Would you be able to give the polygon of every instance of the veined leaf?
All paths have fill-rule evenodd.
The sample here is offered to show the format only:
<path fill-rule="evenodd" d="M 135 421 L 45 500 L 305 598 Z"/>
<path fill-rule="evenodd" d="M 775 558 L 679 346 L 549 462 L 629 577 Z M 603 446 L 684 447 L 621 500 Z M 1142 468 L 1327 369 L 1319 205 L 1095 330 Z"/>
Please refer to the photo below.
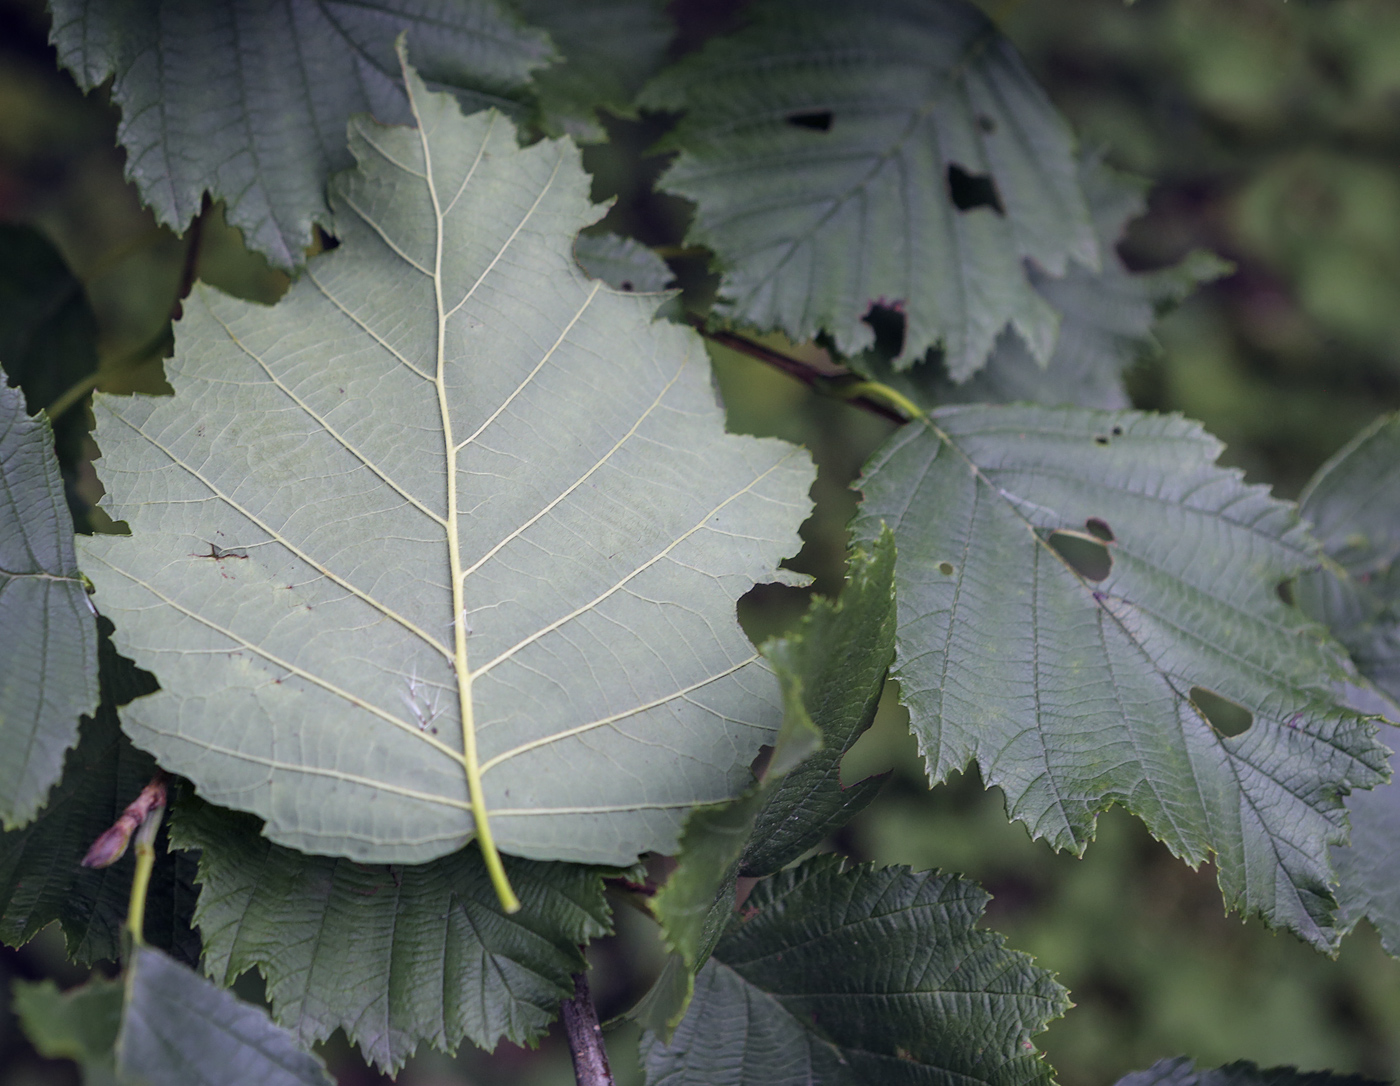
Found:
<path fill-rule="evenodd" d="M 1140 815 L 1154 834 L 1193 866 L 1215 853 L 1225 900 L 1328 947 L 1336 942 L 1328 846 L 1345 840 L 1344 794 L 1385 779 L 1386 754 L 1369 719 L 1340 707 L 1335 692 L 1354 674 L 1339 647 L 1278 596 L 1278 586 L 1319 556 L 1291 507 L 1213 463 L 1221 447 L 1195 424 L 1176 417 L 1028 407 L 948 407 L 900 431 L 868 465 L 857 537 L 868 539 L 887 521 L 899 543 L 897 674 L 933 782 L 975 759 L 987 784 L 1004 789 L 1010 814 L 1056 846 L 1080 851 L 1092 836 L 1096 813 L 1117 802 Z"/>
<path fill-rule="evenodd" d="M 902 338 L 903 318 L 887 310 L 869 318 L 876 331 L 876 347 L 850 362 L 858 369 L 896 389 L 924 409 L 952 403 L 1004 403 L 1027 401 L 1049 405 L 1072 404 L 1090 408 L 1119 409 L 1130 406 L 1121 378 L 1124 371 L 1155 346 L 1151 328 L 1159 315 L 1179 303 L 1199 284 L 1226 274 L 1230 265 L 1205 252 L 1193 252 L 1176 266 L 1145 273 L 1130 273 L 1115 250 L 1129 222 L 1144 211 L 1143 184 L 1108 167 L 1097 154 L 1080 156 L 1079 178 L 1089 202 L 1103 261 L 1098 272 L 1071 263 L 1060 278 L 1031 267 L 1029 273 L 1033 286 L 1060 317 L 1059 334 L 1048 363 L 1042 366 L 1031 354 L 1022 338 L 1008 331 L 1001 333 L 985 366 L 962 384 L 952 380 L 939 352 L 901 372 L 889 363 L 899 344 L 881 344 L 882 339 Z M 881 323 L 894 326 L 882 338 Z"/>
<path fill-rule="evenodd" d="M 741 324 L 782 331 L 797 342 L 828 332 L 843 355 L 870 347 L 874 334 L 862 320 L 873 305 L 902 306 L 908 327 L 895 366 L 903 369 L 941 342 L 953 380 L 963 380 L 980 368 L 1004 327 L 1013 326 L 1042 366 L 1055 346 L 1058 316 L 1033 286 L 1025 261 L 1059 277 L 1072 260 L 1097 269 L 1100 251 L 1079 182 L 1069 130 L 992 22 L 963 0 L 880 0 L 854 5 L 838 0 L 765 0 L 748 9 L 751 25 L 663 72 L 640 96 L 643 106 L 688 111 L 661 146 L 681 153 L 658 184 L 698 204 L 689 240 L 713 248 L 723 271 L 721 312 Z"/>
<path fill-rule="evenodd" d="M 1312 522 L 1330 561 L 1325 567 L 1304 573 L 1293 586 L 1294 597 L 1305 612 L 1328 625 L 1349 650 L 1361 673 L 1392 698 L 1400 698 L 1400 529 L 1400 416 L 1390 415 L 1368 427 L 1318 471 L 1300 499 L 1301 513 Z M 1355 793 L 1346 800 L 1352 826 L 1350 846 L 1332 850 L 1340 880 L 1337 892 L 1340 920 L 1347 931 L 1364 916 L 1376 926 L 1386 951 L 1400 958 L 1400 783 L 1393 781 L 1372 791 Z M 1379 737 L 1393 750 L 1400 750 L 1400 728 L 1385 724 Z M 1400 725 L 1400 715 L 1393 702 L 1373 707 Z"/>
<path fill-rule="evenodd" d="M 75 557 L 73 527 L 52 445 L 52 432 L 45 416 L 28 417 L 23 394 L 0 379 L 0 646 L 0 739 L 6 756 L 0 760 L 0 825 L 9 830 L 33 820 L 61 773 L 65 753 L 77 740 L 80 715 L 93 712 L 98 704 L 97 630 Z"/>
<path fill-rule="evenodd" d="M 1322 1071 L 1303 1071 L 1290 1067 L 1261 1068 L 1250 1061 L 1240 1061 L 1216 1068 L 1197 1069 L 1189 1058 L 1162 1059 L 1146 1070 L 1129 1073 L 1121 1078 L 1115 1086 L 1381 1086 L 1378 1082 L 1359 1075 L 1345 1075 Z"/>
<path fill-rule="evenodd" d="M 1025 954 L 1004 949 L 1004 938 L 975 928 L 987 900 L 985 892 L 957 876 L 865 867 L 842 871 L 840 857 L 821 856 L 759 884 L 699 975 L 689 1011 L 668 1045 L 649 1033 L 641 1042 L 648 1086 L 832 1086 L 878 1082 L 930 1084 L 962 1080 L 998 1085 L 1050 1083 L 1050 1071 L 1028 1040 L 1069 1005 L 1063 989 Z"/>
<path fill-rule="evenodd" d="M 134 748 L 119 729 L 117 707 L 157 688 L 153 679 L 116 654 L 105 635 L 98 644 L 102 701 L 94 717 L 82 720 L 78 745 L 67 755 L 62 779 L 35 820 L 23 828 L 0 835 L 0 939 L 12 946 L 22 945 L 55 920 L 64 933 L 68 957 L 84 964 L 119 958 L 121 950 L 121 929 L 128 907 L 134 858 L 130 852 L 114 865 L 97 869 L 80 866 L 85 853 L 157 771 L 153 758 Z M 147 896 L 145 934 L 147 941 L 189 964 L 199 960 L 200 938 L 190 925 L 196 898 L 194 857 L 159 846 Z"/>
<path fill-rule="evenodd" d="M 116 1044 L 116 1067 L 121 1080 L 151 1086 L 242 1086 L 248 1082 L 266 1086 L 332 1086 L 320 1058 L 298 1049 L 291 1036 L 271 1022 L 263 1009 L 241 1001 L 153 948 L 136 947 L 126 970 L 121 1025 Z"/>
<path fill-rule="evenodd" d="M 562 57 L 562 62 L 534 72 L 533 81 L 542 127 L 548 135 L 568 135 L 580 142 L 604 141 L 608 135 L 597 114 L 599 109 L 626 116 L 634 116 L 633 98 L 662 62 L 676 29 L 661 0 L 510 0 L 531 24 L 546 29 Z"/>
<path fill-rule="evenodd" d="M 103 0 L 49 0 L 54 19 L 51 35 L 61 61 L 85 91 L 112 79 L 112 97 L 123 113 L 117 136 L 127 152 L 127 173 L 159 221 L 182 233 L 200 209 L 204 192 L 227 201 L 227 221 L 241 230 L 247 245 L 286 270 L 302 264 L 314 223 L 330 224 L 324 191 L 330 175 L 353 164 L 345 148 L 346 123 L 352 115 L 369 111 L 385 122 L 407 122 L 411 116 L 392 49 L 395 36 L 403 32 L 424 77 L 449 88 L 470 108 L 507 107 L 523 95 L 531 70 L 545 64 L 553 52 L 546 35 L 525 26 L 493 0 L 361 0 L 357 2 L 234 0 L 192 5 L 175 0 L 140 0 L 114 5 Z"/>
<path fill-rule="evenodd" d="M 198 925 L 205 940 L 205 972 L 224 986 L 255 966 L 265 976 L 274 1019 L 307 1047 L 341 1028 L 371 1061 L 392 1075 L 423 1040 L 451 1052 L 464 1038 L 490 1050 L 502 1037 L 516 1044 L 533 1043 L 554 1019 L 560 1001 L 573 995 L 571 975 L 587 969 L 579 946 L 611 930 L 609 910 L 598 869 L 555 863 L 509 860 L 508 875 L 525 904 L 515 915 L 504 915 L 477 850 L 470 848 L 421 866 L 364 865 L 327 857 L 311 857 L 266 841 L 255 819 L 195 801 L 175 808 L 171 833 L 175 848 L 200 848 Z"/>
<path fill-rule="evenodd" d="M 748 764 L 781 719 L 776 683 L 736 623 L 734 601 L 796 549 L 813 473 L 807 454 L 781 442 L 726 435 L 698 336 L 651 316 L 657 300 L 614 292 L 580 272 L 571 255 L 574 233 L 596 215 L 575 148 L 561 140 L 519 149 L 510 122 L 493 113 L 462 118 L 452 98 L 431 93 L 408 72 L 418 130 L 357 121 L 352 144 L 362 166 L 334 186 L 339 247 L 315 263 L 272 310 L 197 290 L 187 303 L 168 373 L 176 398 L 98 398 L 100 471 L 131 536 L 85 539 L 83 560 L 123 651 L 159 675 L 163 690 L 123 711 L 127 733 L 212 802 L 258 813 L 271 839 L 299 850 L 376 862 L 423 862 L 459 849 L 473 836 L 522 856 L 625 866 L 644 850 L 671 852 L 688 809 L 734 796 L 749 780 Z"/>

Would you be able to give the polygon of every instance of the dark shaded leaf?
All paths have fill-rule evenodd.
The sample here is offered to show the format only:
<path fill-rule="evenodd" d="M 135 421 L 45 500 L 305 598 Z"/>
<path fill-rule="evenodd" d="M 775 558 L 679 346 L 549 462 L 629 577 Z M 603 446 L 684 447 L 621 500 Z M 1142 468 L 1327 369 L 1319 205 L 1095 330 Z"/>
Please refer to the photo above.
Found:
<path fill-rule="evenodd" d="M 1347 1075 L 1324 1071 L 1303 1071 L 1290 1067 L 1262 1068 L 1250 1061 L 1240 1061 L 1216 1068 L 1197 1070 L 1190 1058 L 1162 1059 L 1148 1069 L 1123 1076 L 1115 1086 L 1381 1086 L 1377 1082 L 1360 1075 Z"/>
<path fill-rule="evenodd" d="M 524 908 L 514 915 L 503 914 L 476 846 L 424 865 L 365 865 L 331 857 L 311 856 L 273 844 L 260 834 L 258 820 L 194 800 L 175 808 L 171 832 L 175 848 L 200 848 L 198 923 L 205 941 L 205 972 L 223 985 L 253 967 L 265 976 L 274 1018 L 307 1047 L 341 1028 L 371 1061 L 392 1074 L 423 1041 L 450 1052 L 464 1039 L 490 1049 L 503 1038 L 520 1045 L 537 1041 L 573 989 L 571 975 L 587 968 L 579 946 L 612 930 L 600 871 L 575 865 L 507 859 L 507 872 Z"/>
<path fill-rule="evenodd" d="M 695 998 L 669 1045 L 653 1034 L 643 1036 L 642 1051 L 649 1086 L 856 1086 L 869 1083 L 928 1084 L 967 1081 L 1004 1086 L 1050 1082 L 1050 1071 L 1028 1040 L 1069 1006 L 1064 990 L 1025 954 L 1005 949 L 1003 937 L 976 929 L 988 895 L 956 876 L 863 866 L 842 872 L 839 856 L 817 857 L 758 885 L 697 979 Z"/>

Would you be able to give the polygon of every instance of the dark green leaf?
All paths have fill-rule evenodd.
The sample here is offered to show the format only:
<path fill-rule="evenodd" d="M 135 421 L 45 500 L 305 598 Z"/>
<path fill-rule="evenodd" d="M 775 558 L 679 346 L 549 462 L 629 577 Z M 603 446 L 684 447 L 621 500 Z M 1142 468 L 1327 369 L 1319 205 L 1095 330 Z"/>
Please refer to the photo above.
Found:
<path fill-rule="evenodd" d="M 83 963 L 119 957 L 121 924 L 126 916 L 134 858 L 130 853 L 110 868 L 94 869 L 79 866 L 84 853 L 149 781 L 157 768 L 150 756 L 135 749 L 119 730 L 116 707 L 157 688 L 152 677 L 116 654 L 105 635 L 99 643 L 103 700 L 95 717 L 82 721 L 79 744 L 68 754 L 63 779 L 36 820 L 22 829 L 0 834 L 0 940 L 19 946 L 56 919 L 64 932 L 69 957 Z M 193 856 L 170 852 L 160 846 L 147 897 L 146 940 L 189 963 L 199 960 L 199 937 L 190 924 L 195 902 Z"/>
<path fill-rule="evenodd" d="M 274 5 L 258 0 L 234 0 L 192 5 L 176 0 L 49 0 L 54 19 L 51 38 L 63 63 L 86 91 L 112 78 L 112 97 L 123 113 L 117 136 L 127 151 L 127 171 L 160 221 L 181 233 L 200 209 L 204 192 L 227 201 L 227 221 L 242 230 L 247 245 L 286 270 L 302 264 L 314 224 L 332 225 L 324 193 L 329 175 L 354 164 L 346 147 L 346 124 L 353 114 L 372 113 L 383 123 L 406 123 L 411 117 L 394 53 L 395 36 L 406 32 L 411 55 L 427 79 L 455 92 L 465 107 L 509 106 L 524 93 L 530 73 L 552 55 L 546 35 L 526 27 L 492 0 L 367 0 L 363 2 L 296 0 Z"/>
<path fill-rule="evenodd" d="M 1144 211 L 1143 185 L 1109 168 L 1098 155 L 1085 155 L 1079 161 L 1080 182 L 1086 192 L 1102 254 L 1102 269 L 1096 272 L 1072 262 L 1058 279 L 1032 266 L 1028 273 L 1036 290 L 1060 315 L 1060 332 L 1048 364 L 1041 366 L 1017 334 L 1002 332 L 985 367 L 961 384 L 952 380 L 938 353 L 901 373 L 879 349 L 879 321 L 894 322 L 890 335 L 899 328 L 899 318 L 887 313 L 871 320 L 877 328 L 877 347 L 851 362 L 855 367 L 892 386 L 925 409 L 953 403 L 1030 401 L 1047 405 L 1072 404 L 1091 408 L 1120 409 L 1130 405 L 1121 381 L 1123 372 L 1155 346 L 1151 329 L 1157 316 L 1179 303 L 1198 284 L 1218 277 L 1230 267 L 1211 255 L 1196 251 L 1176 266 L 1148 273 L 1131 273 L 1115 251 L 1128 223 Z"/>
<path fill-rule="evenodd" d="M 96 624 L 76 562 L 72 522 L 46 416 L 28 417 L 23 394 L 0 381 L 0 647 L 0 805 L 0 825 L 9 830 L 32 821 L 61 775 L 65 753 L 77 740 L 80 715 L 95 711 L 99 698 Z"/>
<path fill-rule="evenodd" d="M 636 115 L 631 102 L 640 88 L 661 64 L 675 29 L 662 0 L 511 0 L 528 21 L 547 30 L 562 56 L 562 62 L 537 71 L 533 79 L 542 128 L 550 136 L 569 135 L 579 142 L 599 141 L 608 138 L 596 112 L 601 109 L 624 116 Z"/>
<path fill-rule="evenodd" d="M 1050 1082 L 1050 1071 L 1028 1040 L 1069 1005 L 1063 989 L 1024 954 L 1004 949 L 1004 938 L 975 928 L 988 896 L 974 885 L 955 876 L 865 866 L 842 872 L 840 857 L 821 856 L 759 884 L 699 975 L 694 1000 L 669 1045 L 653 1035 L 643 1037 L 643 1054 L 649 1086 L 794 1086 L 883 1083 L 930 1084 L 958 1081 L 1003 1085 Z"/>
<path fill-rule="evenodd" d="M 504 1038 L 519 1045 L 536 1041 L 556 1014 L 559 1001 L 573 994 L 571 975 L 587 968 L 578 946 L 611 930 L 600 872 L 582 866 L 506 859 L 508 875 L 524 905 L 518 914 L 503 915 L 476 846 L 421 866 L 366 865 L 292 851 L 260 836 L 258 820 L 195 801 L 182 803 L 173 813 L 171 834 L 176 847 L 201 849 L 197 919 L 205 941 L 205 971 L 224 985 L 252 967 L 264 974 L 274 1017 L 306 1047 L 341 1027 L 370 1060 L 392 1074 L 423 1040 L 450 1052 L 465 1038 L 488 1049 Z"/>
<path fill-rule="evenodd" d="M 1278 585 L 1318 560 L 1318 550 L 1289 506 L 1213 463 L 1221 447 L 1195 424 L 1176 417 L 1032 407 L 949 407 L 900 431 L 868 465 L 857 538 L 872 539 L 888 521 L 898 544 L 899 631 L 896 669 L 931 780 L 940 781 L 975 758 L 986 784 L 1004 788 L 1009 813 L 1058 846 L 1081 850 L 1092 836 L 1096 813 L 1117 802 L 1140 815 L 1153 833 L 1193 866 L 1215 854 L 1225 900 L 1327 947 L 1336 944 L 1328 847 L 1345 840 L 1344 794 L 1383 781 L 1387 765 L 1371 721 L 1338 705 L 1337 693 L 1355 672 L 1323 630 L 1280 600 Z M 1211 697 L 1246 711 L 1253 723 L 1242 733 L 1209 715 Z"/>
<path fill-rule="evenodd" d="M 123 988 L 121 981 L 96 977 L 81 986 L 62 993 L 50 979 L 34 983 L 17 980 L 13 981 L 13 1008 L 27 1037 L 41 1055 L 51 1059 L 69 1059 L 77 1062 L 82 1070 L 85 1086 L 105 1086 L 116 1082 L 114 1052 L 122 1012 Z"/>
<path fill-rule="evenodd" d="M 150 1086 L 330 1086 L 332 1081 L 318 1058 L 299 1049 L 291 1035 L 271 1022 L 264 1010 L 245 1003 L 153 948 L 142 947 L 135 949 L 127 969 L 122 1023 L 117 1042 L 117 1070 L 123 1080 Z"/>
<path fill-rule="evenodd" d="M 1303 1071 L 1290 1067 L 1261 1068 L 1250 1061 L 1239 1061 L 1222 1067 L 1197 1070 L 1190 1058 L 1162 1059 L 1146 1070 L 1131 1073 L 1122 1077 L 1115 1086 L 1381 1086 L 1377 1082 L 1360 1075 L 1346 1075 L 1323 1071 Z"/>
<path fill-rule="evenodd" d="M 882 779 L 869 779 L 843 789 L 840 778 L 840 760 L 875 718 L 889 665 L 893 659 L 896 612 L 894 596 L 895 545 L 892 533 L 884 533 L 869 552 L 858 549 L 852 555 L 846 584 L 837 603 L 818 598 L 793 634 L 765 645 L 762 651 L 780 678 L 790 674 L 799 679 L 803 705 L 823 737 L 822 747 L 776 783 L 758 815 L 743 854 L 741 873 L 747 876 L 765 876 L 794 861 L 866 806 L 879 790 Z"/>
<path fill-rule="evenodd" d="M 960 0 L 765 0 L 747 9 L 750 25 L 663 72 L 641 95 L 645 107 L 688 111 L 662 146 L 681 153 L 658 184 L 698 204 L 689 240 L 713 248 L 723 271 L 721 312 L 741 324 L 782 331 L 798 342 L 826 331 L 846 356 L 870 346 L 874 336 L 863 319 L 874 304 L 902 308 L 908 325 L 895 364 L 902 369 L 942 342 L 951 376 L 962 381 L 981 367 L 1003 329 L 1012 326 L 1043 365 L 1053 350 L 1059 318 L 1027 276 L 1028 259 L 1055 277 L 1065 273 L 1071 260 L 1097 269 L 1101 256 L 1076 170 L 1071 133 L 1007 42 L 983 14 Z"/>

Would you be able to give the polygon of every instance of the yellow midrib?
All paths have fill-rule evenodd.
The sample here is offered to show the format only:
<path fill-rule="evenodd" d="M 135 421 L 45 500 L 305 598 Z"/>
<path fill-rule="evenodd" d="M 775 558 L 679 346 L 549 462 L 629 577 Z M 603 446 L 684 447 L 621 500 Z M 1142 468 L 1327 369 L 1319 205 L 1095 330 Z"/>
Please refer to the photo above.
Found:
<path fill-rule="evenodd" d="M 451 578 L 453 645 L 453 663 L 458 687 L 463 743 L 462 763 L 465 770 L 478 845 L 500 903 L 507 913 L 517 912 L 522 905 L 510 885 L 492 835 L 482 784 L 474 724 L 472 681 L 467 654 L 464 592 L 458 531 L 457 456 L 445 384 L 445 339 L 447 316 L 442 293 L 443 213 L 434 180 L 431 153 L 411 78 L 405 70 L 405 80 L 424 155 L 425 181 L 430 195 L 435 223 L 435 249 L 432 275 L 436 317 L 435 372 L 433 377 L 442 424 L 447 481 L 446 536 Z M 482 152 L 489 134 L 483 137 Z"/>

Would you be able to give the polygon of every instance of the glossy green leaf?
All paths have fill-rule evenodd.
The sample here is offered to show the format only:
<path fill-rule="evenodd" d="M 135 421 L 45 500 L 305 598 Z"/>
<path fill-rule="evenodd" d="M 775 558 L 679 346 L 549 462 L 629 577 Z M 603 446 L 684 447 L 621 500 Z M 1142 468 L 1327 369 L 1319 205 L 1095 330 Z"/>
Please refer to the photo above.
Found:
<path fill-rule="evenodd" d="M 78 987 L 61 993 L 52 980 L 29 982 L 16 979 L 12 982 L 12 1007 L 24 1032 L 40 1055 L 50 1059 L 69 1059 L 78 1063 L 83 1075 L 84 1086 L 108 1086 L 116 1083 L 114 1049 L 120 1023 L 123 1000 L 123 986 L 120 980 L 109 980 L 99 976 Z"/>
<path fill-rule="evenodd" d="M 511 860 L 506 868 L 524 907 L 512 916 L 503 913 L 475 846 L 424 865 L 365 865 L 328 857 L 313 857 L 273 844 L 260 835 L 257 820 L 197 802 L 181 804 L 173 813 L 171 835 L 176 848 L 200 848 L 198 923 L 205 941 L 205 972 L 223 985 L 254 967 L 266 978 L 274 1019 L 308 1047 L 341 1028 L 370 1061 L 393 1074 L 423 1041 L 450 1052 L 464 1039 L 489 1049 L 503 1038 L 515 1044 L 534 1043 L 556 1015 L 559 1002 L 573 994 L 571 975 L 587 968 L 579 946 L 612 930 L 600 872 L 586 867 Z"/>
<path fill-rule="evenodd" d="M 1377 1082 L 1360 1075 L 1347 1075 L 1324 1071 L 1302 1071 L 1292 1067 L 1262 1068 L 1250 1061 L 1240 1061 L 1216 1068 L 1197 1069 L 1189 1058 L 1162 1059 L 1146 1070 L 1129 1073 L 1118 1080 L 1117 1086 L 1380 1086 Z"/>
<path fill-rule="evenodd" d="M 1278 585 L 1319 559 L 1293 508 L 1213 463 L 1221 447 L 1195 424 L 1177 417 L 1045 407 L 950 407 L 901 430 L 868 465 L 857 538 L 870 539 L 887 521 L 898 541 L 899 629 L 896 670 L 931 780 L 939 782 L 974 759 L 986 784 L 1004 789 L 1009 814 L 1058 847 L 1082 850 L 1093 835 L 1096 813 L 1117 802 L 1141 816 L 1155 836 L 1193 866 L 1214 855 L 1225 900 L 1326 947 L 1336 943 L 1328 847 L 1346 839 L 1343 795 L 1385 779 L 1387 758 L 1368 719 L 1338 705 L 1337 692 L 1354 674 L 1340 647 L 1279 596 Z"/>
<path fill-rule="evenodd" d="M 1020 337 L 1006 331 L 999 336 L 985 367 L 961 384 L 953 380 L 938 353 L 902 372 L 889 363 L 899 346 L 888 341 L 902 334 L 901 318 L 887 312 L 870 319 L 877 333 L 876 347 L 851 362 L 857 368 L 892 387 L 926 410 L 950 403 L 1005 403 L 1026 401 L 1050 405 L 1071 404 L 1090 408 L 1119 409 L 1130 406 L 1122 380 L 1123 372 L 1155 347 L 1152 328 L 1157 316 L 1175 306 L 1200 283 L 1222 276 L 1230 266 L 1205 252 L 1193 252 L 1175 266 L 1147 273 L 1130 273 L 1115 250 L 1129 222 L 1145 210 L 1142 184 L 1105 166 L 1099 155 L 1084 155 L 1079 162 L 1079 179 L 1088 199 L 1103 257 L 1101 270 L 1093 271 L 1072 262 L 1058 279 L 1032 267 L 1028 273 L 1036 290 L 1060 316 L 1059 334 L 1047 365 L 1039 364 Z"/>
<path fill-rule="evenodd" d="M 407 122 L 411 115 L 394 54 L 395 36 L 406 33 L 410 51 L 427 80 L 452 89 L 466 108 L 504 107 L 523 96 L 531 72 L 553 55 L 547 36 L 525 26 L 493 0 L 370 0 L 366 2 L 237 0 L 191 5 L 175 0 L 49 0 L 58 57 L 85 91 L 112 79 L 111 95 L 123 113 L 117 136 L 127 153 L 127 172 L 159 221 L 182 233 L 200 209 L 204 192 L 227 202 L 227 221 L 241 230 L 248 245 L 282 269 L 301 265 L 315 224 L 330 225 L 325 186 L 330 175 L 353 164 L 344 144 L 350 116 L 368 112 L 385 122 Z"/>
<path fill-rule="evenodd" d="M 666 70 L 642 92 L 643 106 L 687 111 L 678 128 L 660 146 L 681 152 L 658 185 L 696 202 L 696 218 L 687 240 L 714 249 L 722 272 L 720 313 L 741 324 L 782 331 L 798 342 L 826 332 L 847 356 L 870 346 L 874 336 L 863 320 L 873 304 L 902 307 L 908 327 L 895 364 L 902 369 L 941 342 L 954 380 L 963 380 L 981 367 L 1005 327 L 1014 327 L 1041 365 L 1048 361 L 1056 339 L 1058 315 L 1032 285 L 1027 260 L 1054 276 L 1064 275 L 1072 260 L 1097 269 L 1100 257 L 1067 126 L 989 19 L 963 0 L 880 0 L 854 5 L 837 0 L 764 0 L 746 10 L 750 25 Z"/>
<path fill-rule="evenodd" d="M 1400 697 L 1400 509 L 1400 416 L 1390 415 L 1377 420 L 1319 470 L 1300 498 L 1301 513 L 1311 521 L 1330 562 L 1299 577 L 1292 590 L 1303 611 L 1328 625 L 1349 650 L 1361 673 L 1392 698 Z M 1355 793 L 1346 800 L 1352 826 L 1350 846 L 1332 850 L 1338 873 L 1339 918 L 1348 930 L 1364 916 L 1377 928 L 1387 952 L 1400 958 L 1400 784 L 1393 782 L 1372 791 Z M 1383 724 L 1379 738 L 1393 750 L 1400 750 L 1400 728 Z M 1394 724 L 1400 723 L 1400 712 L 1393 703 L 1381 699 L 1369 709 L 1386 714 Z"/>
<path fill-rule="evenodd" d="M 851 559 L 846 586 L 835 603 L 818 597 L 794 633 L 764 646 L 764 654 L 780 678 L 797 677 L 803 705 L 821 734 L 823 746 L 777 782 L 757 816 L 742 858 L 741 874 L 748 876 L 766 876 L 793 862 L 851 819 L 873 799 L 884 780 L 876 777 L 841 787 L 840 760 L 874 719 L 894 651 L 896 612 L 894 593 L 895 547 L 893 536 L 886 531 L 869 552 L 857 548 Z"/>
<path fill-rule="evenodd" d="M 274 1024 L 263 1009 L 245 1003 L 153 948 L 141 947 L 134 950 L 126 971 L 122 1021 L 116 1044 L 117 1072 L 122 1080 L 148 1086 L 240 1086 L 254 1082 L 262 1086 L 332 1086 L 321 1060 L 297 1047 L 291 1035 Z"/>
<path fill-rule="evenodd" d="M 534 72 L 533 82 L 541 126 L 548 135 L 568 135 L 580 142 L 602 141 L 608 137 L 597 112 L 601 109 L 624 116 L 635 116 L 632 99 L 663 61 L 675 28 L 661 0 L 510 0 L 530 23 L 546 29 L 562 57 L 561 62 Z"/>
<path fill-rule="evenodd" d="M 117 655 L 105 635 L 99 643 L 102 702 L 94 717 L 83 719 L 78 745 L 66 757 L 63 778 L 36 819 L 21 829 L 0 834 L 0 940 L 11 946 L 22 945 L 55 920 L 64 932 L 68 957 L 84 964 L 119 958 L 121 949 L 121 927 L 127 912 L 134 858 L 130 853 L 112 866 L 95 870 L 79 864 L 91 844 L 108 828 L 157 771 L 153 758 L 135 749 L 120 731 L 117 707 L 157 688 L 153 678 Z M 145 936 L 148 942 L 191 964 L 200 956 L 200 939 L 190 924 L 195 904 L 195 858 L 182 852 L 171 853 L 160 843 L 147 897 Z"/>
<path fill-rule="evenodd" d="M 698 336 L 652 316 L 657 300 L 615 292 L 580 271 L 571 252 L 576 231 L 598 215 L 575 149 L 561 140 L 519 149 L 511 123 L 494 112 L 463 118 L 451 97 L 431 93 L 409 72 L 418 129 L 356 122 L 353 146 L 362 166 L 335 184 L 338 248 L 315 262 L 271 310 L 199 289 L 187 301 L 168 375 L 176 397 L 99 397 L 97 438 L 111 509 L 134 534 L 84 540 L 84 569 L 97 585 L 97 606 L 116 619 L 118 647 L 161 676 L 162 691 L 123 710 L 127 734 L 212 802 L 258 813 L 273 841 L 306 851 L 374 862 L 422 862 L 457 851 L 478 832 L 475 809 L 488 810 L 500 848 L 525 857 L 627 865 L 642 851 L 672 852 L 689 808 L 730 798 L 746 787 L 753 755 L 778 731 L 778 685 L 737 624 L 734 601 L 758 581 L 788 579 L 776 563 L 796 550 L 813 470 L 805 452 L 777 441 L 726 435 Z"/>
<path fill-rule="evenodd" d="M 76 742 L 80 715 L 93 712 L 98 704 L 97 630 L 75 557 L 73 527 L 52 445 L 52 432 L 45 416 L 27 416 L 23 394 L 0 381 L 0 646 L 0 745 L 6 753 L 0 760 L 0 825 L 9 830 L 33 820 L 61 774 L 65 752 Z"/>
<path fill-rule="evenodd" d="M 1050 1071 L 1028 1039 L 1069 1006 L 1064 990 L 1025 954 L 1007 950 L 1002 937 L 975 928 L 988 896 L 974 885 L 955 876 L 867 866 L 842 871 L 840 857 L 821 856 L 759 884 L 697 978 L 695 998 L 669 1045 L 654 1035 L 644 1036 L 642 1047 L 648 1086 L 794 1086 L 879 1083 L 933 1084 L 960 1081 L 997 1085 L 1050 1083 Z"/>

